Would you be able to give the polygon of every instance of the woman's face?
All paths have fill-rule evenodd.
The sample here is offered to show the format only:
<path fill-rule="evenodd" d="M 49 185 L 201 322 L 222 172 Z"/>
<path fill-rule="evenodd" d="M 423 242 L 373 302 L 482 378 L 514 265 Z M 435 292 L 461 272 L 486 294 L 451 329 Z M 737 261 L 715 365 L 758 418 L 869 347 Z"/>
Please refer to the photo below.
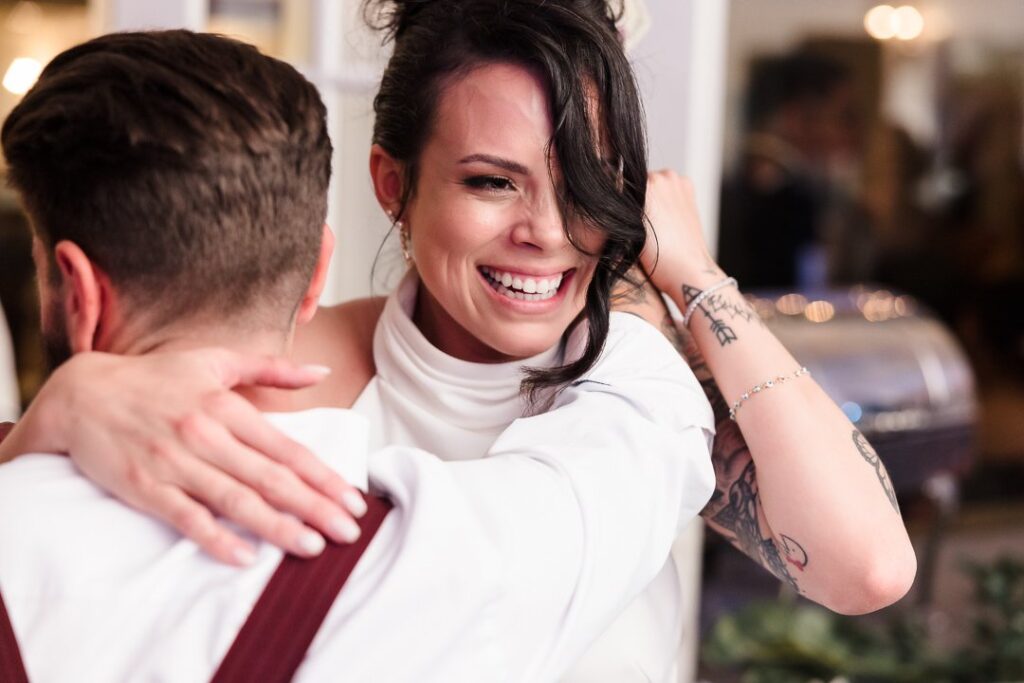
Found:
<path fill-rule="evenodd" d="M 414 318 L 429 341 L 450 355 L 475 362 L 499 362 L 530 357 L 553 346 L 582 309 L 597 259 L 578 251 L 566 238 L 554 183 L 561 182 L 556 159 L 548 159 L 547 148 L 553 129 L 543 81 L 529 70 L 508 63 L 481 66 L 442 88 L 433 133 L 421 154 L 417 187 L 403 217 L 411 238 L 410 251 L 423 284 Z M 572 224 L 573 235 L 588 252 L 596 253 L 604 241 L 599 232 Z"/>

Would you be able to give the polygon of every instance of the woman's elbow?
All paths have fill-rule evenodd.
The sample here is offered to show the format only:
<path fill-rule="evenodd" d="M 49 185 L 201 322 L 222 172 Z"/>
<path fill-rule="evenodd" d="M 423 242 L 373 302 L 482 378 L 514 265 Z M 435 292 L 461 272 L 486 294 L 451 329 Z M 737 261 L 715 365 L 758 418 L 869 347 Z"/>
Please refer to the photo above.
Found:
<path fill-rule="evenodd" d="M 904 597 L 910 589 L 915 579 L 917 568 L 917 560 L 912 546 L 908 540 L 896 551 L 880 552 L 863 566 L 856 579 L 840 589 L 825 606 L 840 614 L 849 615 L 862 615 L 888 607 Z"/>

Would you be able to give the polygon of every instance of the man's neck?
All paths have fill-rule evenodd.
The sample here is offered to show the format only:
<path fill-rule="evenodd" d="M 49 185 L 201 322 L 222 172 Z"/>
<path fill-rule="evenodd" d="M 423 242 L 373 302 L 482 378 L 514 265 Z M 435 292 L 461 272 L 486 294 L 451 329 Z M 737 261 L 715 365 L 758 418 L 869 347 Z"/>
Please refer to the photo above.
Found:
<path fill-rule="evenodd" d="M 107 347 L 99 350 L 122 355 L 140 355 L 156 353 L 181 352 L 208 348 L 220 348 L 243 354 L 255 356 L 290 356 L 293 335 L 277 331 L 261 331 L 223 327 L 184 326 L 176 328 L 165 328 L 156 333 L 138 335 L 130 339 L 113 339 Z M 255 386 L 239 386 L 234 389 L 261 410 L 281 410 L 281 390 Z"/>

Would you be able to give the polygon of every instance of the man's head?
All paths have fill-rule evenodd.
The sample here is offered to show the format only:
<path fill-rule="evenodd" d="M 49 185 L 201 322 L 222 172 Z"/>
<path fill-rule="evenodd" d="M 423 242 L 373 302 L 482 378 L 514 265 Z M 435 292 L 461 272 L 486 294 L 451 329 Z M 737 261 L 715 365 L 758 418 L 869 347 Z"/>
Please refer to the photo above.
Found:
<path fill-rule="evenodd" d="M 33 226 L 45 327 L 55 354 L 125 345 L 125 337 L 151 337 L 156 330 L 215 327 L 254 334 L 276 333 L 285 340 L 296 320 L 310 317 L 322 282 L 329 240 L 323 241 L 331 152 L 323 104 L 314 86 L 286 63 L 261 55 L 254 47 L 221 37 L 181 31 L 110 34 L 58 54 L 7 119 L 0 134 L 11 186 L 19 193 Z"/>

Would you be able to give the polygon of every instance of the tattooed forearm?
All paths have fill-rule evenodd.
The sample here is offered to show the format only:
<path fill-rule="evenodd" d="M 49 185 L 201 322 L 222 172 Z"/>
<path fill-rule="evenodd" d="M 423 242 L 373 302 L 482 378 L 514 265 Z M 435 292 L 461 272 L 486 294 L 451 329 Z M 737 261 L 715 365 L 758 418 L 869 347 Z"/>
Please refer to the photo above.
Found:
<path fill-rule="evenodd" d="M 766 568 L 775 576 L 800 593 L 800 587 L 790 567 L 802 572 L 808 563 L 807 553 L 800 544 L 790 537 L 781 534 L 777 542 L 771 535 L 763 533 L 761 521 L 762 514 L 755 467 L 752 461 L 747 464 L 740 476 L 729 488 L 725 504 L 710 521 L 727 532 L 727 537 L 739 549 Z"/>
<path fill-rule="evenodd" d="M 763 325 L 763 322 L 754 310 L 742 297 L 716 292 L 708 296 L 698 304 L 697 309 L 708 322 L 717 339 L 722 347 L 738 340 L 738 336 L 732 324 L 738 321 L 750 323 L 755 321 Z M 682 285 L 684 303 L 689 304 L 700 294 L 702 290 L 688 285 Z"/>
<path fill-rule="evenodd" d="M 692 336 L 677 327 L 673 326 L 683 354 L 703 388 L 713 408 L 716 422 L 716 434 L 713 442 L 712 461 L 716 477 L 716 488 L 709 503 L 701 513 L 713 529 L 725 536 L 733 545 L 767 569 L 782 581 L 800 591 L 794 572 L 802 572 L 808 562 L 808 556 L 803 547 L 794 539 L 784 535 L 774 536 L 765 518 L 760 498 L 755 466 L 748 447 L 737 424 L 728 418 L 728 406 Z"/>
<path fill-rule="evenodd" d="M 877 453 L 863 435 L 855 428 L 852 434 L 853 441 L 857 449 L 861 455 L 874 469 L 881 485 L 888 499 L 895 510 L 899 514 L 900 510 L 891 479 L 885 467 Z"/>

